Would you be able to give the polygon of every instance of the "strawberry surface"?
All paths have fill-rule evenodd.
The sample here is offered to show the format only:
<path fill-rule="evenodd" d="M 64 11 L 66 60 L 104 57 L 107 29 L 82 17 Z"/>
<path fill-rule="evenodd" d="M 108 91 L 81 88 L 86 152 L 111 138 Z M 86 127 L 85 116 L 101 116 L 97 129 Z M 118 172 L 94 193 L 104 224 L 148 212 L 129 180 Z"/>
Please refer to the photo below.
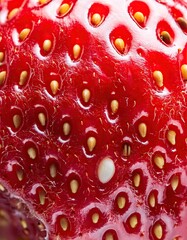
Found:
<path fill-rule="evenodd" d="M 126 0 L 115 1 L 107 0 L 99 1 L 63 0 L 0 0 L 0 177 L 2 185 L 11 193 L 31 209 L 30 214 L 44 222 L 47 233 L 42 239 L 123 240 L 127 239 L 162 240 L 185 240 L 187 235 L 186 223 L 187 219 L 187 103 L 186 80 L 187 76 L 187 4 L 185 0 L 146 1 Z M 26 239 L 41 239 L 40 235 L 35 236 L 34 229 Z M 4 197 L 0 195 L 0 209 L 7 210 L 2 203 Z"/>

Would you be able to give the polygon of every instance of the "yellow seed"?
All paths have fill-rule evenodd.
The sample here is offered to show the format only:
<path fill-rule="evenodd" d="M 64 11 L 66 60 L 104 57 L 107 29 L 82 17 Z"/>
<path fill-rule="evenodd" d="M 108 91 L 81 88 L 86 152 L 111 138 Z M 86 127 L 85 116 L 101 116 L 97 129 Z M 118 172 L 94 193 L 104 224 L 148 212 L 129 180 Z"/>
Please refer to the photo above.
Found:
<path fill-rule="evenodd" d="M 163 75 L 161 71 L 156 70 L 156 71 L 153 72 L 153 77 L 158 87 L 163 87 Z"/>
<path fill-rule="evenodd" d="M 157 223 L 158 224 L 155 224 L 153 229 L 155 237 L 158 239 L 161 239 L 163 235 L 163 230 L 161 224 Z"/>
<path fill-rule="evenodd" d="M 177 144 L 176 143 L 176 132 L 172 130 L 169 130 L 167 133 L 167 138 L 169 142 L 173 145 Z"/>
<path fill-rule="evenodd" d="M 111 103 L 111 109 L 113 114 L 115 114 L 118 110 L 119 106 L 119 102 L 116 100 L 112 100 Z"/>
<path fill-rule="evenodd" d="M 6 78 L 6 73 L 7 75 L 6 71 L 1 71 L 0 74 L 0 86 L 3 84 Z"/>
<path fill-rule="evenodd" d="M 48 39 L 44 41 L 43 44 L 43 50 L 47 52 L 49 52 L 51 50 L 52 44 L 51 40 L 48 40 Z"/>
<path fill-rule="evenodd" d="M 138 223 L 138 219 L 136 215 L 132 215 L 134 216 L 131 216 L 129 221 L 131 228 L 134 228 L 132 229 L 136 228 L 136 227 Z"/>
<path fill-rule="evenodd" d="M 96 145 L 96 138 L 94 137 L 89 137 L 87 140 L 87 144 L 90 152 L 92 152 L 94 149 Z"/>
<path fill-rule="evenodd" d="M 63 231 L 67 231 L 69 224 L 67 218 L 63 217 L 60 219 L 60 224 Z"/>
<path fill-rule="evenodd" d="M 114 238 L 112 234 L 113 233 L 107 233 L 105 239 L 106 240 L 114 240 Z"/>
<path fill-rule="evenodd" d="M 125 207 L 126 201 L 125 197 L 121 196 L 120 195 L 117 199 L 117 204 L 119 209 L 123 209 Z"/>
<path fill-rule="evenodd" d="M 141 12 L 136 12 L 134 15 L 134 19 L 139 23 L 141 24 L 142 23 L 145 21 L 145 17 L 143 13 Z"/>
<path fill-rule="evenodd" d="M 54 178 L 57 176 L 57 168 L 55 164 L 51 164 L 50 167 L 50 175 L 53 179 Z"/>
<path fill-rule="evenodd" d="M 147 125 L 144 123 L 140 123 L 138 127 L 139 133 L 142 138 L 145 138 L 147 134 Z"/>
<path fill-rule="evenodd" d="M 53 95 L 57 95 L 56 94 L 59 88 L 59 84 L 58 81 L 54 80 L 52 80 L 50 84 L 51 92 L 52 90 Z"/>
<path fill-rule="evenodd" d="M 26 221 L 22 219 L 21 220 L 20 222 L 23 228 L 23 229 L 27 229 L 28 226 Z"/>
<path fill-rule="evenodd" d="M 21 116 L 17 114 L 16 113 L 13 117 L 13 123 L 15 128 L 18 129 L 20 127 L 21 123 Z"/>
<path fill-rule="evenodd" d="M 30 147 L 27 151 L 28 154 L 30 158 L 34 160 L 36 157 L 36 149 L 32 147 Z"/>
<path fill-rule="evenodd" d="M 41 4 L 45 4 L 49 2 L 51 0 L 38 0 L 38 3 Z"/>
<path fill-rule="evenodd" d="M 70 9 L 70 5 L 67 3 L 65 3 L 61 5 L 59 9 L 59 15 L 63 16 L 64 15 L 68 13 Z"/>
<path fill-rule="evenodd" d="M 25 69 L 25 71 L 22 71 L 20 75 L 19 84 L 19 85 L 23 86 L 25 83 L 28 77 L 28 73 Z"/>
<path fill-rule="evenodd" d="M 126 157 L 130 156 L 131 152 L 131 146 L 128 144 L 124 144 L 123 153 L 124 156 Z"/>
<path fill-rule="evenodd" d="M 44 126 L 46 125 L 46 117 L 44 113 L 39 113 L 38 115 L 38 119 L 41 125 Z"/>
<path fill-rule="evenodd" d="M 94 213 L 92 216 L 92 221 L 94 224 L 98 223 L 99 219 L 99 214 L 98 213 Z"/>
<path fill-rule="evenodd" d="M 0 63 L 4 61 L 4 52 L 0 52 Z"/>
<path fill-rule="evenodd" d="M 176 18 L 178 19 L 176 20 L 178 24 L 179 24 L 182 29 L 187 29 L 187 20 L 182 17 L 178 17 L 180 18 Z"/>
<path fill-rule="evenodd" d="M 42 189 L 39 193 L 39 196 L 40 204 L 43 205 L 45 204 L 46 192 L 43 190 Z"/>
<path fill-rule="evenodd" d="M 0 191 L 5 191 L 5 189 L 3 185 L 1 183 L 0 185 Z"/>
<path fill-rule="evenodd" d="M 15 17 L 19 10 L 19 8 L 15 8 L 9 12 L 7 19 L 10 20 L 14 17 Z"/>
<path fill-rule="evenodd" d="M 156 199 L 154 193 L 151 193 L 149 197 L 149 203 L 151 207 L 155 207 L 156 205 Z"/>
<path fill-rule="evenodd" d="M 181 73 L 184 80 L 187 80 L 187 64 L 183 64 L 181 67 Z"/>
<path fill-rule="evenodd" d="M 170 34 L 166 31 L 162 31 L 160 35 L 160 37 L 166 44 L 170 44 L 171 42 L 171 38 Z"/>
<path fill-rule="evenodd" d="M 87 103 L 90 99 L 91 94 L 89 89 L 84 89 L 82 92 L 82 97 L 85 103 Z"/>
<path fill-rule="evenodd" d="M 71 179 L 70 186 L 71 191 L 73 194 L 77 193 L 79 186 L 79 184 L 77 180 L 73 179 L 72 181 Z"/>
<path fill-rule="evenodd" d="M 160 169 L 163 169 L 165 163 L 164 159 L 162 155 L 155 155 L 153 160 L 154 160 L 155 165 Z"/>
<path fill-rule="evenodd" d="M 63 132 L 65 136 L 68 136 L 70 133 L 71 129 L 71 125 L 67 122 L 66 121 L 63 125 Z"/>
<path fill-rule="evenodd" d="M 120 53 L 124 53 L 125 49 L 125 43 L 123 39 L 121 38 L 117 38 L 116 40 L 115 38 L 114 45 L 116 48 Z"/>
<path fill-rule="evenodd" d="M 79 44 L 75 44 L 73 47 L 73 55 L 75 60 L 77 60 L 80 56 L 81 52 L 81 48 Z"/>
<path fill-rule="evenodd" d="M 21 41 L 25 40 L 29 34 L 31 30 L 32 29 L 26 28 L 24 29 L 20 32 L 20 33 L 19 37 Z"/>
<path fill-rule="evenodd" d="M 176 190 L 179 184 L 179 176 L 175 175 L 171 178 L 171 186 L 174 192 Z"/>
<path fill-rule="evenodd" d="M 24 176 L 23 170 L 21 169 L 17 170 L 16 174 L 17 172 L 17 177 L 19 181 L 22 181 Z"/>
<path fill-rule="evenodd" d="M 96 13 L 92 15 L 91 20 L 92 25 L 97 26 L 101 23 L 102 19 L 101 15 L 98 13 Z"/>
<path fill-rule="evenodd" d="M 135 187 L 139 187 L 140 185 L 141 177 L 139 173 L 137 173 L 134 175 L 133 182 Z"/>

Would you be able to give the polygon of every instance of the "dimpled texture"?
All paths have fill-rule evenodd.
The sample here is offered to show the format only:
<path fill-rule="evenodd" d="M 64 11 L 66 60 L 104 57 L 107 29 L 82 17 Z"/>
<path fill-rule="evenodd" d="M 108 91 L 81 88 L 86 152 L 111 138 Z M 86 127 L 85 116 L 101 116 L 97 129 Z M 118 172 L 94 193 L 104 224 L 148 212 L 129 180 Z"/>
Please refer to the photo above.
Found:
<path fill-rule="evenodd" d="M 94 0 L 85 1 L 65 0 L 40 1 L 34 0 L 0 0 L 0 7 L 0 179 L 9 191 L 22 198 L 39 219 L 44 220 L 50 239 L 122 240 L 126 239 L 175 240 L 185 240 L 187 233 L 186 225 L 187 213 L 187 129 L 186 125 L 187 117 L 186 91 L 187 69 L 187 2 L 182 0 L 148 1 L 122 0 L 116 1 L 104 0 L 100 3 Z M 112 170 L 102 169 L 100 165 L 105 158 L 111 159 Z M 108 171 L 110 176 L 104 176 Z M 99 181 L 104 178 L 105 182 Z"/>

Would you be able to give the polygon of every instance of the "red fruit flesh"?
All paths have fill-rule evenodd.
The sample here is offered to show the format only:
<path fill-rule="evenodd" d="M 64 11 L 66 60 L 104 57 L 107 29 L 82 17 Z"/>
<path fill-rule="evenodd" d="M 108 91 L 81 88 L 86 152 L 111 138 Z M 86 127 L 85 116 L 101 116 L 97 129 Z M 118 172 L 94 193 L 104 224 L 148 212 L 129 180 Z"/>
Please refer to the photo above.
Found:
<path fill-rule="evenodd" d="M 9 190 L 23 199 L 28 206 L 32 206 L 36 215 L 45 221 L 50 239 L 122 240 L 126 239 L 175 240 L 185 240 L 187 233 L 186 227 L 187 211 L 187 160 L 186 156 L 187 142 L 187 132 L 186 123 L 187 119 L 186 91 L 187 69 L 187 7 L 185 1 L 113 1 L 106 0 L 99 3 L 93 0 L 87 1 L 61 1 L 57 0 L 25 1 L 1 0 L 0 5 L 0 153 L 0 178 Z"/>

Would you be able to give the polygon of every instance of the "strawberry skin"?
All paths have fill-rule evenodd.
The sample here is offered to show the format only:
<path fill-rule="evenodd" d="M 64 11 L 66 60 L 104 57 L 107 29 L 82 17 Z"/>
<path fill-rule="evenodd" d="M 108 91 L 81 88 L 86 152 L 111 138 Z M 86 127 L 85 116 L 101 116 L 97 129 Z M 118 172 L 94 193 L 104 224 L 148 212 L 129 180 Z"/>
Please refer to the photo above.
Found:
<path fill-rule="evenodd" d="M 187 235 L 186 221 L 187 217 L 187 93 L 186 89 L 187 73 L 187 5 L 184 0 L 146 1 L 115 1 L 105 0 L 100 3 L 94 0 L 85 1 L 77 0 L 16 0 L 0 0 L 0 183 L 7 188 L 7 202 L 11 205 L 11 194 L 20 198 L 32 210 L 29 216 L 33 213 L 33 219 L 37 218 L 43 221 L 47 230 L 37 235 L 34 227 L 27 239 L 120 240 L 128 239 L 161 240 L 185 240 Z M 14 210 L 8 210 L 3 204 L 4 195 L 0 195 L 0 209 L 14 215 Z"/>

